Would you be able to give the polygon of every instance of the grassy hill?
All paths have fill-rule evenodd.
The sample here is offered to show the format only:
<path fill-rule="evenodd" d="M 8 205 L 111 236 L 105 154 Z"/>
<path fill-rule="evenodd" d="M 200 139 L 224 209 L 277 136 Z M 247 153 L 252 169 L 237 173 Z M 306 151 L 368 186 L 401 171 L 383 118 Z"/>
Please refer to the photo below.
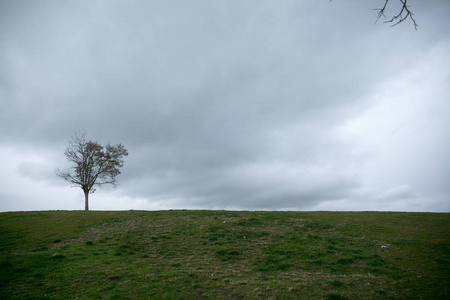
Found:
<path fill-rule="evenodd" d="M 232 299 L 450 299 L 450 214 L 353 212 L 243 212 L 221 211 L 158 211 L 154 212 L 134 211 L 52 211 L 48 212 L 24 212 L 0 213 L 0 299 L 84 298 L 135 299 L 141 298 L 188 299 L 198 298 Z"/>

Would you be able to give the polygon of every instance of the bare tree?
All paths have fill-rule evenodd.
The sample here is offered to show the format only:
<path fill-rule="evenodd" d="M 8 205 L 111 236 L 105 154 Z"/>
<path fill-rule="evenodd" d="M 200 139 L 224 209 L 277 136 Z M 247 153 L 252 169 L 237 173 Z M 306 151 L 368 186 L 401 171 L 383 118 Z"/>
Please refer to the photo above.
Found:
<path fill-rule="evenodd" d="M 407 5 L 407 0 L 398 0 L 402 3 L 400 12 L 396 15 L 395 15 L 390 19 L 387 20 L 383 23 L 392 23 L 391 27 L 392 26 L 395 26 L 399 24 L 409 18 L 413 23 L 416 30 L 418 26 L 414 18 L 413 19 L 413 14 Z M 378 9 L 375 9 L 379 11 L 378 12 L 377 18 L 375 22 L 377 22 L 381 17 L 385 17 L 386 19 L 385 12 L 385 11 L 387 7 L 390 0 L 385 0 L 385 2 L 382 8 Z"/>
<path fill-rule="evenodd" d="M 128 156 L 128 152 L 121 143 L 116 146 L 112 146 L 108 144 L 104 146 L 92 141 L 86 141 L 84 133 L 80 136 L 75 134 L 69 142 L 69 145 L 64 153 L 68 160 L 73 166 L 63 170 L 55 170 L 56 175 L 82 189 L 85 196 L 85 210 L 89 210 L 89 205 L 88 201 L 89 193 L 95 192 L 94 185 L 100 186 L 106 184 L 112 184 L 116 187 L 116 176 L 120 174 L 120 168 L 123 167 L 123 156 Z"/>

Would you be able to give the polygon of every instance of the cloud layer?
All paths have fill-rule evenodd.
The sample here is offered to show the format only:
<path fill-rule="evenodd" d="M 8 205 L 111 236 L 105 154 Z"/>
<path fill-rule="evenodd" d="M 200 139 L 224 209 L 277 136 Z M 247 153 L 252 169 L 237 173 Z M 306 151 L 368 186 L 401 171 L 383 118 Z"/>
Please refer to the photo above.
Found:
<path fill-rule="evenodd" d="M 312 1 L 193 1 L 154 1 L 49 1 L 30 4 L 20 1 L 4 2 L 0 6 L 0 151 L 7 162 L 0 174 L 3 178 L 0 210 L 57 209 L 79 209 L 83 194 L 54 178 L 53 169 L 65 165 L 63 153 L 71 134 L 85 131 L 88 138 L 104 143 L 123 143 L 129 151 L 118 189 L 100 189 L 91 199 L 92 209 L 168 209 L 173 208 L 303 210 L 407 210 L 448 211 L 450 161 L 445 151 L 450 140 L 449 95 L 450 36 L 444 28 L 449 28 L 450 5 L 442 2 L 414 3 L 419 30 L 406 22 L 394 28 L 374 23 L 376 3 Z"/>

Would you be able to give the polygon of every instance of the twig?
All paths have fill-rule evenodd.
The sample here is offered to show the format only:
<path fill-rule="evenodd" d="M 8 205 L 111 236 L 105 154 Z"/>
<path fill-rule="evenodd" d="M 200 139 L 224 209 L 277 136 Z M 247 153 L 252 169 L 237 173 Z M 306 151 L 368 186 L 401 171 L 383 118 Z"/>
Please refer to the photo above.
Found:
<path fill-rule="evenodd" d="M 410 10 L 408 5 L 407 7 L 407 0 L 398 0 L 402 3 L 402 7 L 399 13 L 391 18 L 391 19 L 384 22 L 385 23 L 393 23 L 391 27 L 395 26 L 401 23 L 407 19 L 408 18 L 410 18 L 414 25 L 416 31 L 418 27 L 418 25 L 413 17 L 413 13 Z M 379 20 L 382 16 L 386 18 L 385 14 L 385 10 L 388 4 L 389 0 L 385 0 L 385 2 L 382 8 L 375 10 L 379 10 L 378 11 L 377 17 L 375 23 Z"/>

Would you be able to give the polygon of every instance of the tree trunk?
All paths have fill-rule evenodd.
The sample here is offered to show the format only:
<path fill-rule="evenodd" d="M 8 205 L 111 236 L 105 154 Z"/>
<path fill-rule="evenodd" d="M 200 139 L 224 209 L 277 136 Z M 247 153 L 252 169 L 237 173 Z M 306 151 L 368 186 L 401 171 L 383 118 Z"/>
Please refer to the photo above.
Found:
<path fill-rule="evenodd" d="M 89 206 L 88 202 L 89 192 L 88 190 L 84 190 L 85 198 L 85 211 L 88 211 L 89 210 Z"/>

